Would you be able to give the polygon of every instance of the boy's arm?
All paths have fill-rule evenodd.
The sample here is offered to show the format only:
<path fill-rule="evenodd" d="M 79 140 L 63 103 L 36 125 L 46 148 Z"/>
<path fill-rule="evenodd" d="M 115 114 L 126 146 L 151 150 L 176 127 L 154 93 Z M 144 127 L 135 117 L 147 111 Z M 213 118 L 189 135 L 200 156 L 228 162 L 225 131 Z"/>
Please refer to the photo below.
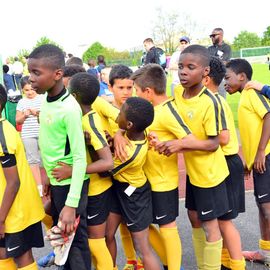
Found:
<path fill-rule="evenodd" d="M 265 149 L 270 139 L 270 112 L 268 112 L 265 116 L 263 121 L 263 125 L 262 132 L 256 155 L 253 166 L 255 170 L 262 174 L 263 173 L 266 171 L 265 162 Z"/>
<path fill-rule="evenodd" d="M 16 196 L 20 186 L 20 182 L 18 173 L 17 168 L 15 155 L 10 154 L 6 154 L 5 156 L 0 157 L 0 161 L 2 164 L 2 166 L 6 181 L 6 185 L 0 209 L 0 239 L 4 237 L 5 231 L 5 221 L 11 208 Z"/>
<path fill-rule="evenodd" d="M 59 227 L 68 234 L 74 230 L 76 209 L 79 203 L 81 195 L 82 186 L 85 179 L 86 161 L 86 156 L 84 138 L 82 127 L 81 114 L 79 108 L 72 108 L 65 114 L 64 121 L 70 146 L 70 150 L 72 154 L 73 162 L 72 174 L 69 192 L 64 206 L 59 216 Z"/>

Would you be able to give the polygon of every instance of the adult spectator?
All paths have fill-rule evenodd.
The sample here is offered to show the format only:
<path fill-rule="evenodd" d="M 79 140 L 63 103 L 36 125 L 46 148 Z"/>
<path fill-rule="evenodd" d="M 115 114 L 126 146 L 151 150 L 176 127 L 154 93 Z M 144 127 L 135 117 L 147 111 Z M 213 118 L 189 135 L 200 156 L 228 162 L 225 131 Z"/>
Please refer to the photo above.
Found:
<path fill-rule="evenodd" d="M 22 62 L 19 61 L 18 57 L 15 57 L 14 60 L 15 62 L 13 63 L 12 70 L 14 75 L 15 81 L 15 83 L 16 89 L 22 90 L 21 89 L 20 81 L 22 77 L 24 68 Z"/>
<path fill-rule="evenodd" d="M 230 60 L 231 56 L 231 49 L 230 45 L 226 44 L 223 40 L 223 38 L 224 32 L 222 28 L 215 28 L 210 35 L 213 45 L 208 48 L 210 55 L 215 56 L 222 60 L 224 63 L 225 64 Z M 226 92 L 224 86 L 224 80 L 223 80 L 220 85 L 219 88 L 219 94 L 226 98 Z"/>
<path fill-rule="evenodd" d="M 174 96 L 174 90 L 175 86 L 179 84 L 180 82 L 178 74 L 178 66 L 179 58 L 181 53 L 186 47 L 190 45 L 190 39 L 186 36 L 182 36 L 179 40 L 179 42 L 178 46 L 176 50 L 172 55 L 170 59 L 169 69 L 171 72 L 172 76 L 171 91 L 171 95 Z"/>
<path fill-rule="evenodd" d="M 99 73 L 101 74 L 101 70 L 105 68 L 106 66 L 105 57 L 102 55 L 98 55 L 97 60 L 97 67 L 96 67 Z"/>
<path fill-rule="evenodd" d="M 4 84 L 7 92 L 8 94 L 11 89 L 12 92 L 16 91 L 16 89 L 12 75 L 11 75 L 7 72 L 9 72 L 9 66 L 7 65 L 3 65 L 3 72 Z"/>

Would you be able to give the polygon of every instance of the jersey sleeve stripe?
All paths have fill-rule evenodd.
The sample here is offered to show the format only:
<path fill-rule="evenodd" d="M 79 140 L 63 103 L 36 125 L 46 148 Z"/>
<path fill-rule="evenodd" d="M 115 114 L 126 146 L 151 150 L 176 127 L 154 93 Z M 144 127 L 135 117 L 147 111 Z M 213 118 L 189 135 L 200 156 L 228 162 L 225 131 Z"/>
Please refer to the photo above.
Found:
<path fill-rule="evenodd" d="M 143 145 L 144 144 L 138 144 L 136 147 L 136 148 L 131 158 L 125 162 L 113 169 L 112 172 L 113 175 L 120 171 L 122 169 L 133 161 L 134 161 L 134 160 L 137 156 L 141 149 Z"/>
<path fill-rule="evenodd" d="M 167 103 L 168 107 L 173 115 L 184 130 L 187 134 L 191 134 L 191 132 L 187 126 L 185 125 L 183 121 L 179 115 L 175 110 L 172 105 L 171 102 L 169 102 Z"/>
<path fill-rule="evenodd" d="M 100 133 L 96 127 L 94 120 L 94 114 L 90 113 L 92 114 L 89 114 L 89 122 L 90 126 L 97 137 L 103 146 L 103 147 L 107 146 L 107 142 L 105 141 L 103 137 Z"/>
<path fill-rule="evenodd" d="M 226 120 L 225 113 L 222 103 L 219 96 L 217 94 L 216 97 L 220 105 L 221 111 L 221 118 L 222 130 L 227 130 L 228 128 L 227 129 L 227 124 Z"/>
<path fill-rule="evenodd" d="M 4 134 L 3 125 L 3 121 L 0 121 L 0 143 L 4 154 L 9 154 L 7 146 L 6 141 Z"/>
<path fill-rule="evenodd" d="M 262 95 L 257 91 L 255 91 L 257 95 L 261 101 L 268 112 L 270 112 L 270 107 L 266 100 L 263 96 L 264 95 Z"/>
<path fill-rule="evenodd" d="M 218 111 L 218 105 L 217 101 L 213 95 L 209 93 L 208 89 L 205 89 L 205 91 L 203 93 L 207 95 L 212 101 L 214 105 L 215 114 L 216 128 L 217 134 L 219 134 L 219 126 Z"/>

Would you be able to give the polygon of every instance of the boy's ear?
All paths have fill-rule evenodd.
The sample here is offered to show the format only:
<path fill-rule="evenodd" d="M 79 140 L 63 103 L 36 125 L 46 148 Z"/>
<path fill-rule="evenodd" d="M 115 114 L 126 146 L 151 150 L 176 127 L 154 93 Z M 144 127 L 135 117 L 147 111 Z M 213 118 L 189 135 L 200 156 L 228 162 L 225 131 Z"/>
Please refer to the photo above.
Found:
<path fill-rule="evenodd" d="M 73 92 L 73 93 L 70 94 L 77 100 L 78 99 L 78 95 L 77 94 Z"/>
<path fill-rule="evenodd" d="M 207 87 L 208 87 L 211 81 L 211 79 L 208 75 L 204 77 L 202 81 L 203 85 Z"/>
<path fill-rule="evenodd" d="M 55 72 L 55 80 L 57 81 L 61 79 L 62 79 L 63 75 L 63 69 L 57 69 Z"/>
<path fill-rule="evenodd" d="M 127 130 L 131 129 L 133 126 L 133 122 L 129 121 L 127 121 Z"/>
<path fill-rule="evenodd" d="M 109 85 L 108 83 L 108 87 L 109 91 L 113 93 L 113 88 L 110 83 Z"/>
<path fill-rule="evenodd" d="M 243 72 L 242 72 L 238 74 L 238 79 L 241 81 L 247 80 L 245 79 L 247 78 L 245 73 Z"/>
<path fill-rule="evenodd" d="M 203 76 L 204 77 L 208 76 L 210 72 L 210 66 L 209 66 L 205 67 L 205 68 Z"/>

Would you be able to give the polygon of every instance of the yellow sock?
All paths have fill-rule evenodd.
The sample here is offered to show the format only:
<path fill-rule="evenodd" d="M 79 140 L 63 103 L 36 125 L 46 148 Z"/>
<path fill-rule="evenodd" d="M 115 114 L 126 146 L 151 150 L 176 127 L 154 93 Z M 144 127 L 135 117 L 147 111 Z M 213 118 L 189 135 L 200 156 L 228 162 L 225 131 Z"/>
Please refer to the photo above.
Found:
<path fill-rule="evenodd" d="M 137 259 L 137 269 L 142 269 L 143 267 L 143 263 L 141 258 L 139 256 Z"/>
<path fill-rule="evenodd" d="M 19 270 L 38 270 L 38 268 L 36 262 L 33 262 L 33 263 L 27 266 L 20 268 L 17 269 Z"/>
<path fill-rule="evenodd" d="M 263 250 L 270 250 L 270 241 L 266 241 L 261 239 L 259 241 L 259 248 Z"/>
<path fill-rule="evenodd" d="M 221 261 L 222 265 L 228 268 L 230 268 L 230 256 L 228 250 L 229 249 L 223 248 L 222 250 Z"/>
<path fill-rule="evenodd" d="M 151 224 L 149 227 L 149 241 L 151 245 L 159 257 L 163 265 L 167 265 L 167 261 L 165 248 L 163 242 L 159 229 L 157 229 L 155 225 Z"/>
<path fill-rule="evenodd" d="M 13 259 L 11 258 L 6 259 L 0 260 L 0 270 L 16 270 L 17 268 L 17 267 Z"/>
<path fill-rule="evenodd" d="M 221 239 L 215 242 L 207 242 L 206 240 L 206 244 L 204 250 L 204 269 L 207 270 L 220 270 L 221 266 L 221 254 L 223 241 L 222 238 Z"/>
<path fill-rule="evenodd" d="M 120 232 L 122 243 L 123 248 L 125 256 L 128 261 L 136 261 L 136 253 L 133 244 L 132 238 L 130 233 L 126 225 L 122 224 L 120 224 Z"/>
<path fill-rule="evenodd" d="M 47 231 L 52 228 L 53 222 L 52 216 L 51 216 L 47 214 L 45 214 L 44 219 L 43 217 L 42 221 L 46 228 L 46 232 Z"/>
<path fill-rule="evenodd" d="M 113 269 L 113 262 L 110 254 L 108 249 L 106 245 L 105 238 L 101 238 L 99 239 L 88 239 L 88 241 L 91 253 L 94 258 L 95 258 L 96 262 L 96 270 L 109 270 Z"/>
<path fill-rule="evenodd" d="M 204 249 L 206 242 L 206 240 L 205 233 L 202 228 L 193 228 L 192 231 L 192 238 L 194 251 L 196 259 L 197 265 L 198 270 L 203 270 L 204 268 Z"/>
<path fill-rule="evenodd" d="M 245 260 L 243 257 L 242 260 L 236 260 L 230 259 L 230 269 L 233 270 L 243 270 L 247 269 L 245 267 L 246 265 Z"/>
<path fill-rule="evenodd" d="M 181 266 L 182 250 L 181 246 L 181 242 L 178 231 L 177 227 L 171 228 L 166 228 L 162 227 L 161 229 L 160 227 L 160 233 L 162 238 L 166 253 L 167 261 L 168 268 L 171 270 L 179 270 Z"/>

